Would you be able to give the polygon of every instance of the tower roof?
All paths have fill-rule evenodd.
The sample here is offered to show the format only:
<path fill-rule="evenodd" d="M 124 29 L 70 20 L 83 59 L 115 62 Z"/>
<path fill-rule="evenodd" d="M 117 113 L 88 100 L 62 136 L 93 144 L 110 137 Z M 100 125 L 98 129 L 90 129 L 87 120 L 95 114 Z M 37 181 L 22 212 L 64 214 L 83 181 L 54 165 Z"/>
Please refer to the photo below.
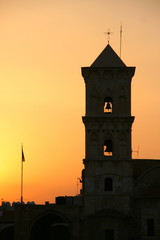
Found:
<path fill-rule="evenodd" d="M 92 64 L 91 67 L 126 67 L 126 65 L 124 63 L 116 53 L 111 47 L 108 43 L 108 45 L 106 47 L 96 59 Z"/>

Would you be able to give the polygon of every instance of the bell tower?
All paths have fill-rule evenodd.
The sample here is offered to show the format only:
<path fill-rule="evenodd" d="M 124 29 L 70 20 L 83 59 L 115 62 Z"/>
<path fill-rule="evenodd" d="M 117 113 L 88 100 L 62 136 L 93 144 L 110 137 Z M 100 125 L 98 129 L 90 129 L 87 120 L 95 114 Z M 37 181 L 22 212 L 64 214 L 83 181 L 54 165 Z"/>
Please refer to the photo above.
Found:
<path fill-rule="evenodd" d="M 131 159 L 131 127 L 134 119 L 131 115 L 131 80 L 134 74 L 135 68 L 133 67 L 127 67 L 113 50 L 110 45 L 108 45 L 90 67 L 82 67 L 82 75 L 84 78 L 86 86 L 86 115 L 82 118 L 85 125 L 86 133 L 86 160 L 97 159 L 102 160 L 113 159 L 111 160 Z"/>
<path fill-rule="evenodd" d="M 90 67 L 82 67 L 82 75 L 85 81 L 86 93 L 86 113 L 84 117 L 82 117 L 85 128 L 85 155 L 84 164 L 85 168 L 84 173 L 84 195 L 87 196 L 95 194 L 115 188 L 112 185 L 112 179 L 111 175 L 116 174 L 121 174 L 119 169 L 116 169 L 112 166 L 118 162 L 118 166 L 122 162 L 131 160 L 131 129 L 134 118 L 131 114 L 131 81 L 135 71 L 135 67 L 127 67 L 111 47 L 108 43 L 106 47 L 93 63 Z"/>

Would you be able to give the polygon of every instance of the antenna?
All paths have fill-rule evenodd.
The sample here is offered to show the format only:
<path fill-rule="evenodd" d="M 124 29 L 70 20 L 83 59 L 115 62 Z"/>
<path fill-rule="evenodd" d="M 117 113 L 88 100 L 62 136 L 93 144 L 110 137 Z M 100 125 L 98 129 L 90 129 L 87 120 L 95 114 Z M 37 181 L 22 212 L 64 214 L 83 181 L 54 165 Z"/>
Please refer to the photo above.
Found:
<path fill-rule="evenodd" d="M 121 21 L 120 32 L 120 57 L 121 59 L 121 55 L 122 43 L 122 23 Z"/>
<path fill-rule="evenodd" d="M 110 40 L 110 35 L 113 33 L 109 30 L 106 32 L 103 33 L 108 36 L 108 45 Z"/>

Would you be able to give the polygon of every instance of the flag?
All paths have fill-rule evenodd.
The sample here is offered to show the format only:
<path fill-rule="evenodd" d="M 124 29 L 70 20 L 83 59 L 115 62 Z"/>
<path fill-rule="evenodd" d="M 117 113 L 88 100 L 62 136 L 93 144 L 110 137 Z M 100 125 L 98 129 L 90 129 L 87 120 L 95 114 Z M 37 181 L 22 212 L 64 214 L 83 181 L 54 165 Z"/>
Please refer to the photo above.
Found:
<path fill-rule="evenodd" d="M 25 159 L 23 149 L 23 145 L 22 147 L 22 162 L 25 162 Z"/>

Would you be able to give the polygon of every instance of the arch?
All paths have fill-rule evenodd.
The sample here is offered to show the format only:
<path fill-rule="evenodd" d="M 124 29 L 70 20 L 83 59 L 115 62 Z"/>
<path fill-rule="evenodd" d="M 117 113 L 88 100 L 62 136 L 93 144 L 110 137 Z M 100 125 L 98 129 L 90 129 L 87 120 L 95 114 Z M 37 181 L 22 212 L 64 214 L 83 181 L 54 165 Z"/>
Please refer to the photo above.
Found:
<path fill-rule="evenodd" d="M 114 191 L 113 190 L 113 179 L 110 177 L 106 177 L 104 180 L 104 190 L 108 192 Z"/>
<path fill-rule="evenodd" d="M 14 224 L 4 224 L 0 229 L 0 239 L 2 240 L 6 240 L 6 239 L 10 240 L 14 240 Z"/>
<path fill-rule="evenodd" d="M 103 155 L 105 156 L 109 156 L 109 157 L 113 155 L 113 136 L 112 132 L 106 132 L 103 137 L 104 141 L 103 139 Z"/>
<path fill-rule="evenodd" d="M 157 166 L 153 166 L 145 171 L 138 177 L 136 182 L 135 183 L 134 195 L 137 197 L 144 195 L 147 197 L 149 193 L 152 197 L 156 196 L 160 196 L 159 192 L 160 184 L 160 180 L 159 171 L 160 165 L 155 165 Z"/>
<path fill-rule="evenodd" d="M 151 172 L 155 169 L 160 168 L 160 165 L 155 165 L 157 166 L 154 166 L 150 168 L 145 171 L 139 176 L 138 181 L 139 181 L 145 177 L 145 175 L 146 175 Z"/>
<path fill-rule="evenodd" d="M 113 101 L 111 96 L 106 96 L 104 99 L 104 113 L 107 114 L 111 114 L 113 111 Z"/>
<path fill-rule="evenodd" d="M 104 156 L 112 156 L 113 154 L 113 143 L 111 138 L 105 138 L 104 143 Z"/>
<path fill-rule="evenodd" d="M 65 217 L 58 213 L 54 211 L 47 211 L 42 214 L 35 219 L 32 225 L 30 235 L 30 240 L 36 240 L 34 239 L 43 240 L 52 240 L 50 239 L 59 240 L 70 240 L 71 238 L 70 227 L 69 223 L 65 218 Z"/>

